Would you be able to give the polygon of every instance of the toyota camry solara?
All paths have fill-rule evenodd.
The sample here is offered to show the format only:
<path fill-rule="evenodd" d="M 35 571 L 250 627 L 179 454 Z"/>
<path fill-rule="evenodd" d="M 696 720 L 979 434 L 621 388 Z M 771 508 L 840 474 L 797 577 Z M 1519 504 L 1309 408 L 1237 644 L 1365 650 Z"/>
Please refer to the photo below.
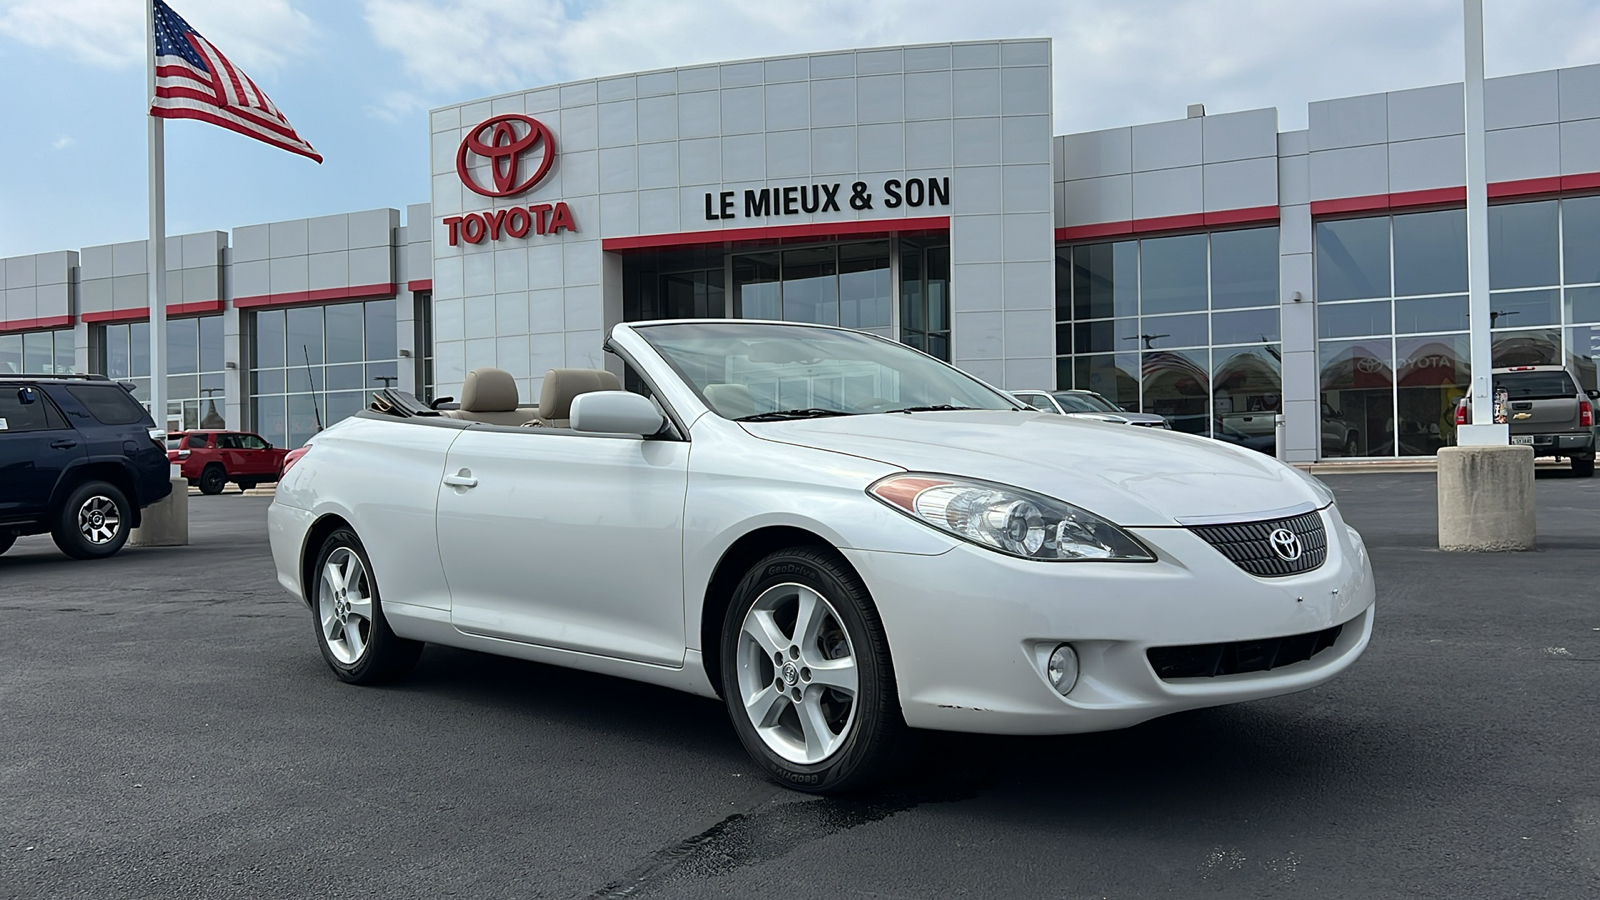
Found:
<path fill-rule="evenodd" d="M 283 475 L 268 520 L 279 581 L 308 604 L 321 654 L 339 679 L 364 685 L 404 675 L 427 641 L 629 678 L 724 700 L 738 736 L 765 773 L 800 790 L 838 792 L 886 775 L 910 729 L 1051 735 L 1122 728 L 1177 711 L 1269 697 L 1319 686 L 1351 665 L 1370 641 L 1375 593 L 1367 552 L 1321 483 L 1259 453 L 1200 438 L 1039 413 L 952 367 L 880 337 L 839 328 L 744 321 L 677 321 L 616 325 L 608 342 L 632 389 L 607 370 L 550 370 L 537 405 L 523 405 L 510 375 L 490 368 L 468 374 L 459 410 L 439 411 L 389 398 L 318 435 Z"/>

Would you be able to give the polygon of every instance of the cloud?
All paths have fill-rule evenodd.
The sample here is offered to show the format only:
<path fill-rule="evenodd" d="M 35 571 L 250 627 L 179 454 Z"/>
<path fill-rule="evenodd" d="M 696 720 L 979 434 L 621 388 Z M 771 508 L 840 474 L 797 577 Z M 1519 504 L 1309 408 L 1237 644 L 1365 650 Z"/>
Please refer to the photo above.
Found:
<path fill-rule="evenodd" d="M 1308 101 L 1460 80 L 1462 73 L 1459 0 L 1137 0 L 1017 0 L 983 3 L 948 0 L 818 0 L 760 4 L 739 0 L 593 0 L 577 4 L 549 0 L 365 0 L 365 18 L 378 45 L 394 53 L 423 94 L 458 99 L 579 78 L 699 63 L 878 45 L 1044 35 L 1054 38 L 1055 124 L 1058 133 L 1181 117 L 1188 102 L 1206 102 L 1211 112 L 1277 106 L 1284 128 L 1304 127 Z M 1600 11 L 1593 0 L 1488 0 L 1488 66 L 1491 75 L 1600 61 Z"/>
<path fill-rule="evenodd" d="M 378 102 L 364 106 L 364 113 L 370 117 L 393 123 L 402 121 L 413 116 L 417 116 L 426 111 L 430 105 L 424 98 L 406 91 L 395 90 L 385 92 L 378 98 Z"/>
<path fill-rule="evenodd" d="M 61 150 L 71 147 L 77 143 L 75 139 L 69 135 L 61 135 L 51 143 L 52 149 Z"/>
<path fill-rule="evenodd" d="M 146 4 L 120 0 L 0 0 L 0 35 L 39 48 L 65 51 L 83 63 L 110 68 L 139 65 L 145 55 L 146 27 L 143 12 Z M 319 33 L 309 17 L 286 0 L 252 0 L 249 4 L 224 0 L 187 0 L 175 4 L 180 15 L 226 53 L 232 61 L 255 73 L 270 73 L 305 51 Z"/>

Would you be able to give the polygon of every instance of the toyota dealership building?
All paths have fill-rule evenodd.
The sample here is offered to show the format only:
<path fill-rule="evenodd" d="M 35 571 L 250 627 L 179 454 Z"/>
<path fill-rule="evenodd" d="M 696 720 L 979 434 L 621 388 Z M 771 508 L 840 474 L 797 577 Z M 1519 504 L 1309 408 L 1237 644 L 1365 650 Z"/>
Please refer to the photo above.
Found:
<path fill-rule="evenodd" d="M 491 364 L 511 371 L 531 405 L 547 368 L 620 366 L 601 350 L 606 330 L 619 322 L 670 317 L 748 317 L 839 324 L 903 341 L 1006 389 L 1088 388 L 1125 406 L 1167 416 L 1177 428 L 1273 451 L 1275 415 L 1286 416 L 1282 453 L 1288 460 L 1429 455 L 1453 440 L 1453 402 L 1468 388 L 1463 86 L 1452 84 L 1312 102 L 1306 130 L 1280 132 L 1276 109 L 1237 111 L 1067 135 L 1053 134 L 1051 43 L 1044 39 L 863 49 L 646 72 L 542 87 L 433 110 L 427 203 L 168 237 L 170 427 L 243 427 L 290 446 L 365 405 L 373 390 L 390 384 L 429 397 L 457 394 L 468 369 Z M 1600 65 L 1490 79 L 1486 85 L 1494 364 L 1571 363 L 1593 389 L 1600 346 Z M 86 371 L 149 382 L 146 250 L 143 241 L 4 259 L 0 310 L 0 372 Z M 420 176 L 397 200 L 424 195 Z"/>

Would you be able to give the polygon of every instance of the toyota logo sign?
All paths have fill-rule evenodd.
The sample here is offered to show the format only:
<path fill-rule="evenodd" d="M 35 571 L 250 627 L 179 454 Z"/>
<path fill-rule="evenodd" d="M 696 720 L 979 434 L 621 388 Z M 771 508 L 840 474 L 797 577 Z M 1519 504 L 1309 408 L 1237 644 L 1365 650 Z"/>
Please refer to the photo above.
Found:
<path fill-rule="evenodd" d="M 1281 559 L 1287 562 L 1295 562 L 1301 558 L 1303 551 L 1299 537 L 1290 530 L 1284 528 L 1280 528 L 1273 531 L 1268 538 L 1273 550 Z"/>
<path fill-rule="evenodd" d="M 523 193 L 538 183 L 549 171 L 555 159 L 556 151 L 554 135 L 542 122 L 524 115 L 507 113 L 486 119 L 471 130 L 461 142 L 457 156 L 457 170 L 462 183 L 475 193 L 490 197 L 506 197 Z M 493 187 L 482 186 L 473 177 L 468 159 L 473 156 L 488 159 Z M 542 152 L 530 175 L 520 179 L 527 157 Z"/>

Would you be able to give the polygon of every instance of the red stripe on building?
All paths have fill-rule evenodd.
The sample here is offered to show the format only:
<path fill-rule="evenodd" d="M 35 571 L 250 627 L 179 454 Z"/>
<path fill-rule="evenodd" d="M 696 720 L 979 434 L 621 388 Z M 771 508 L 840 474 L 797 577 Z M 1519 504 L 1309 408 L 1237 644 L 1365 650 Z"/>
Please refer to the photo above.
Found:
<path fill-rule="evenodd" d="M 1316 217 L 1331 215 L 1417 208 L 1430 206 L 1459 207 L 1466 203 L 1466 190 L 1464 186 L 1451 187 L 1315 201 L 1311 203 L 1311 214 Z M 1600 190 L 1600 173 L 1581 173 L 1572 175 L 1546 177 L 1491 183 L 1487 187 L 1487 196 L 1492 200 L 1546 196 Z"/>
<path fill-rule="evenodd" d="M 391 297 L 397 293 L 397 286 L 394 282 L 349 287 L 242 297 L 234 299 L 234 307 L 241 309 L 297 305 L 337 300 L 355 300 Z"/>
<path fill-rule="evenodd" d="M 678 247 L 715 246 L 732 243 L 774 243 L 799 240 L 823 240 L 841 237 L 883 237 L 911 233 L 946 232 L 950 228 L 948 216 L 927 217 L 881 220 L 861 220 L 793 225 L 765 226 L 611 238 L 602 239 L 602 250 L 616 252 Z"/>
<path fill-rule="evenodd" d="M 407 289 L 413 293 L 433 290 L 431 279 L 424 279 L 422 280 L 412 280 L 407 282 Z"/>
<path fill-rule="evenodd" d="M 124 309 L 82 313 L 80 317 L 85 323 L 100 324 L 149 320 L 149 307 L 138 307 Z M 178 304 L 168 304 L 167 309 L 167 318 L 175 318 L 219 313 L 223 311 L 224 305 L 222 300 L 212 300 Z"/>
<path fill-rule="evenodd" d="M 1488 184 L 1487 189 L 1488 198 L 1518 197 L 1560 193 L 1563 188 L 1563 177 L 1546 177 Z"/>
<path fill-rule="evenodd" d="M 1096 238 L 1146 234 L 1175 231 L 1193 231 L 1222 226 L 1275 223 L 1281 218 L 1278 206 L 1263 206 L 1170 216 L 1071 226 L 1055 229 L 1056 242 L 1073 242 Z"/>
<path fill-rule="evenodd" d="M 51 330 L 70 327 L 74 324 L 72 316 L 63 316 L 0 321 L 0 333 L 12 333 L 17 332 Z"/>

